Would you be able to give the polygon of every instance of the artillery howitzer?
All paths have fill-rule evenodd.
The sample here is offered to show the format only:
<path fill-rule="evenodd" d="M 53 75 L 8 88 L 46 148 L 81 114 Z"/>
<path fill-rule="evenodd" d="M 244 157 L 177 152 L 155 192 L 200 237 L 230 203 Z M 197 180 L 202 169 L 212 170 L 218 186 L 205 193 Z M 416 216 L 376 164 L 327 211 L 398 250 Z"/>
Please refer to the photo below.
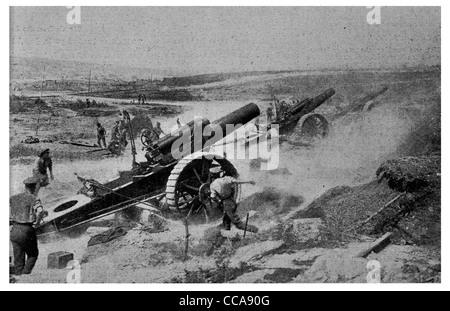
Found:
<path fill-rule="evenodd" d="M 277 105 L 277 118 L 275 123 L 279 123 L 279 130 L 281 135 L 289 134 L 297 127 L 301 128 L 301 133 L 313 137 L 320 135 L 322 138 L 327 136 L 329 132 L 329 123 L 326 118 L 322 115 L 314 112 L 317 108 L 323 104 L 328 100 L 336 93 L 334 89 L 331 88 L 314 98 L 308 98 L 301 101 L 297 101 L 297 103 L 289 107 L 284 102 L 280 105 Z"/>
<path fill-rule="evenodd" d="M 119 178 L 103 184 L 91 179 L 84 178 L 77 176 L 84 186 L 75 197 L 64 200 L 48 210 L 49 214 L 44 223 L 37 228 L 38 235 L 67 230 L 120 211 L 134 207 L 149 209 L 156 213 L 173 213 L 182 217 L 197 214 L 209 218 L 214 218 L 216 211 L 211 210 L 209 203 L 209 187 L 214 179 L 224 176 L 239 177 L 236 169 L 223 155 L 209 153 L 209 147 L 222 138 L 215 135 L 205 136 L 203 130 L 209 125 L 213 131 L 221 131 L 225 132 L 227 124 L 233 124 L 237 130 L 241 125 L 246 124 L 260 115 L 260 111 L 257 105 L 250 104 L 214 122 L 204 119 L 198 122 L 192 121 L 178 131 L 166 136 L 149 146 L 147 154 L 147 162 L 137 163 L 135 157 L 136 153 L 133 136 L 131 139 L 132 143 L 133 167 L 130 171 L 120 172 Z M 189 136 L 192 149 L 181 150 L 180 157 L 173 157 L 173 145 L 182 138 L 183 134 Z M 197 138 L 194 132 L 196 126 L 200 127 L 202 134 Z M 238 194 L 238 188 L 235 193 L 236 198 Z M 130 115 L 126 114 L 128 120 Z"/>
<path fill-rule="evenodd" d="M 277 105 L 277 118 L 275 123 L 279 124 L 280 135 L 284 135 L 292 133 L 294 129 L 299 128 L 301 136 L 312 137 L 316 137 L 325 138 L 330 133 L 330 123 L 324 115 L 314 112 L 316 109 L 328 100 L 335 94 L 335 90 L 331 88 L 315 98 L 309 98 L 302 101 L 297 101 L 294 105 L 289 106 L 283 102 Z M 365 112 L 371 111 L 375 106 L 375 99 L 387 92 L 390 87 L 384 86 L 370 93 L 363 97 L 351 102 L 347 108 L 329 117 L 333 123 L 354 113 Z"/>

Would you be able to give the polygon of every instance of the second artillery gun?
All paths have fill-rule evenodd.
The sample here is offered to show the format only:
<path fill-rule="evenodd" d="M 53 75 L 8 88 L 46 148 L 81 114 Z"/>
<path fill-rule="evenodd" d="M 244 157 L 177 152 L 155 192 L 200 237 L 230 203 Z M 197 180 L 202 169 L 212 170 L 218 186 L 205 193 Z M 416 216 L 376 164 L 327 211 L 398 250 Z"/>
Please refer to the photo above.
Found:
<path fill-rule="evenodd" d="M 295 128 L 299 128 L 302 134 L 312 137 L 319 136 L 323 138 L 328 135 L 330 128 L 329 123 L 323 115 L 313 112 L 319 107 L 335 95 L 336 92 L 332 87 L 315 98 L 309 98 L 299 101 L 293 105 L 289 106 L 283 102 L 276 107 L 277 112 L 277 117 L 274 123 L 279 124 L 279 129 L 280 135 L 290 134 Z"/>
<path fill-rule="evenodd" d="M 363 97 L 355 100 L 349 104 L 346 108 L 333 115 L 328 115 L 329 120 L 322 114 L 314 111 L 334 96 L 336 92 L 332 87 L 315 98 L 308 98 L 301 101 L 297 100 L 294 104 L 290 106 L 283 102 L 276 105 L 277 117 L 274 123 L 279 124 L 279 131 L 281 135 L 286 135 L 290 134 L 296 129 L 303 137 L 314 138 L 323 138 L 327 137 L 330 131 L 331 127 L 330 121 L 334 123 L 345 117 L 353 115 L 355 113 L 363 113 L 371 111 L 376 105 L 375 99 L 383 95 L 389 90 L 389 86 L 383 86 L 369 93 Z"/>

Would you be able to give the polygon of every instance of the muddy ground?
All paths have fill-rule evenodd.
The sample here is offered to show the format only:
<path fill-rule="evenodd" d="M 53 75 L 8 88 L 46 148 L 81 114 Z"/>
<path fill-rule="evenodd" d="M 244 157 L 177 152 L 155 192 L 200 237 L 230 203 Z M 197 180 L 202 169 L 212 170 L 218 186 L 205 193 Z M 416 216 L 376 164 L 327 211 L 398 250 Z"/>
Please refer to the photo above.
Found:
<path fill-rule="evenodd" d="M 40 240 L 41 257 L 33 274 L 15 281 L 27 283 L 65 283 L 68 270 L 46 270 L 47 254 L 58 251 L 70 251 L 81 264 L 82 283 L 220 283 L 224 282 L 255 283 L 366 282 L 371 271 L 367 264 L 376 259 L 379 263 L 382 282 L 440 282 L 440 76 L 433 72 L 365 73 L 295 75 L 291 73 L 230 77 L 217 81 L 209 77 L 208 83 L 191 85 L 184 80 L 174 87 L 201 93 L 203 100 L 192 102 L 154 102 L 152 107 L 129 105 L 133 99 L 95 99 L 106 106 L 96 107 L 104 113 L 95 117 L 63 105 L 86 99 L 62 94 L 52 100 L 52 108 L 36 114 L 36 107 L 10 112 L 11 194 L 21 191 L 21 182 L 31 171 L 31 163 L 40 148 L 52 149 L 55 165 L 55 181 L 41 193 L 43 204 L 51 204 L 62 198 L 73 195 L 80 186 L 72 172 L 104 181 L 118 175 L 118 171 L 131 168 L 131 156 L 128 149 L 124 157 L 107 157 L 86 153 L 90 148 L 58 144 L 60 140 L 80 140 L 95 143 L 95 123 L 102 122 L 108 130 L 117 119 L 120 109 L 136 109 L 136 114 L 149 113 L 153 120 L 162 122 L 163 129 L 171 129 L 178 117 L 185 124 L 197 114 L 214 120 L 252 101 L 264 110 L 271 96 L 289 98 L 320 93 L 329 87 L 335 87 L 338 93 L 333 100 L 319 109 L 331 119 L 354 99 L 388 82 L 390 91 L 378 99 L 379 107 L 366 115 L 354 114 L 334 121 L 330 137 L 306 147 L 287 143 L 281 145 L 279 169 L 272 171 L 260 171 L 248 160 L 232 161 L 244 179 L 256 180 L 257 186 L 244 188 L 239 213 L 243 218 L 249 213 L 249 222 L 261 228 L 257 235 L 247 233 L 246 237 L 235 229 L 224 239 L 215 228 L 220 222 L 191 226 L 187 258 L 185 251 L 185 227 L 181 222 L 169 221 L 161 227 L 152 219 L 141 219 L 140 223 L 118 223 L 115 216 L 92 224 L 90 229 Z M 348 230 L 371 216 L 397 195 L 405 192 L 412 197 L 411 205 L 396 205 L 401 231 L 388 221 L 376 230 Z M 387 231 L 395 233 L 391 245 L 380 253 L 361 258 L 356 256 Z M 88 247 L 88 242 L 100 232 L 125 224 L 127 234 L 110 242 Z M 418 180 L 428 175 L 430 183 L 413 191 L 393 187 L 392 176 L 404 176 Z M 38 139 L 53 141 L 31 145 L 19 143 L 29 135 L 35 136 L 38 115 L 43 122 L 39 127 Z M 391 179 L 378 180 L 377 173 L 381 167 L 390 172 Z M 139 151 L 138 158 L 143 161 L 143 154 Z M 405 159 L 410 165 L 403 166 Z"/>

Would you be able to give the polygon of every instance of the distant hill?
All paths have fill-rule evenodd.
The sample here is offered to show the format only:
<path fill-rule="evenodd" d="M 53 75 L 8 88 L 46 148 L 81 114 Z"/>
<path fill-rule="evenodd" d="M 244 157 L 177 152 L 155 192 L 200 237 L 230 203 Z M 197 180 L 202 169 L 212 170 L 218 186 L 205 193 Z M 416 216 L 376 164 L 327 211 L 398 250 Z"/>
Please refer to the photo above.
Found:
<path fill-rule="evenodd" d="M 10 77 L 12 81 L 16 80 L 27 81 L 40 80 L 44 78 L 47 80 L 88 80 L 90 70 L 92 69 L 91 80 L 122 80 L 145 79 L 161 79 L 165 77 L 182 76 L 183 72 L 178 72 L 171 70 L 155 70 L 147 68 L 135 68 L 122 66 L 119 64 L 98 64 L 85 62 L 66 60 L 59 60 L 43 58 L 10 57 L 11 73 Z"/>

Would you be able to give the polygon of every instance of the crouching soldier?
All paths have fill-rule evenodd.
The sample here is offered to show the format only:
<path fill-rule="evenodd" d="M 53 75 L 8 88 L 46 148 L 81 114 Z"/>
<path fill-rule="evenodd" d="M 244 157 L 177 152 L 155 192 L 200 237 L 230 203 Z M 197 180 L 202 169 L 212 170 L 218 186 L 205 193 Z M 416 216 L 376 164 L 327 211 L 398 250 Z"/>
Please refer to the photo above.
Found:
<path fill-rule="evenodd" d="M 25 192 L 15 195 L 10 198 L 10 223 L 12 227 L 10 234 L 10 238 L 13 247 L 15 275 L 31 274 L 39 255 L 38 245 L 35 227 L 39 225 L 47 213 L 43 208 L 40 201 L 35 194 L 37 182 L 36 178 L 32 177 L 24 181 L 25 187 Z"/>
<path fill-rule="evenodd" d="M 234 178 L 229 176 L 225 176 L 217 179 L 212 182 L 210 186 L 211 194 L 210 193 L 213 208 L 219 208 L 223 211 L 224 215 L 223 220 L 223 229 L 227 230 L 231 230 L 231 224 L 233 223 L 238 229 L 242 230 L 246 230 L 250 232 L 257 233 L 259 228 L 251 225 L 246 225 L 246 223 L 241 220 L 237 213 L 238 204 L 236 202 L 235 198 L 236 186 L 240 184 L 250 184 L 255 185 L 255 181 L 245 182 L 241 182 Z M 213 174 L 217 174 L 217 172 L 212 171 Z"/>

